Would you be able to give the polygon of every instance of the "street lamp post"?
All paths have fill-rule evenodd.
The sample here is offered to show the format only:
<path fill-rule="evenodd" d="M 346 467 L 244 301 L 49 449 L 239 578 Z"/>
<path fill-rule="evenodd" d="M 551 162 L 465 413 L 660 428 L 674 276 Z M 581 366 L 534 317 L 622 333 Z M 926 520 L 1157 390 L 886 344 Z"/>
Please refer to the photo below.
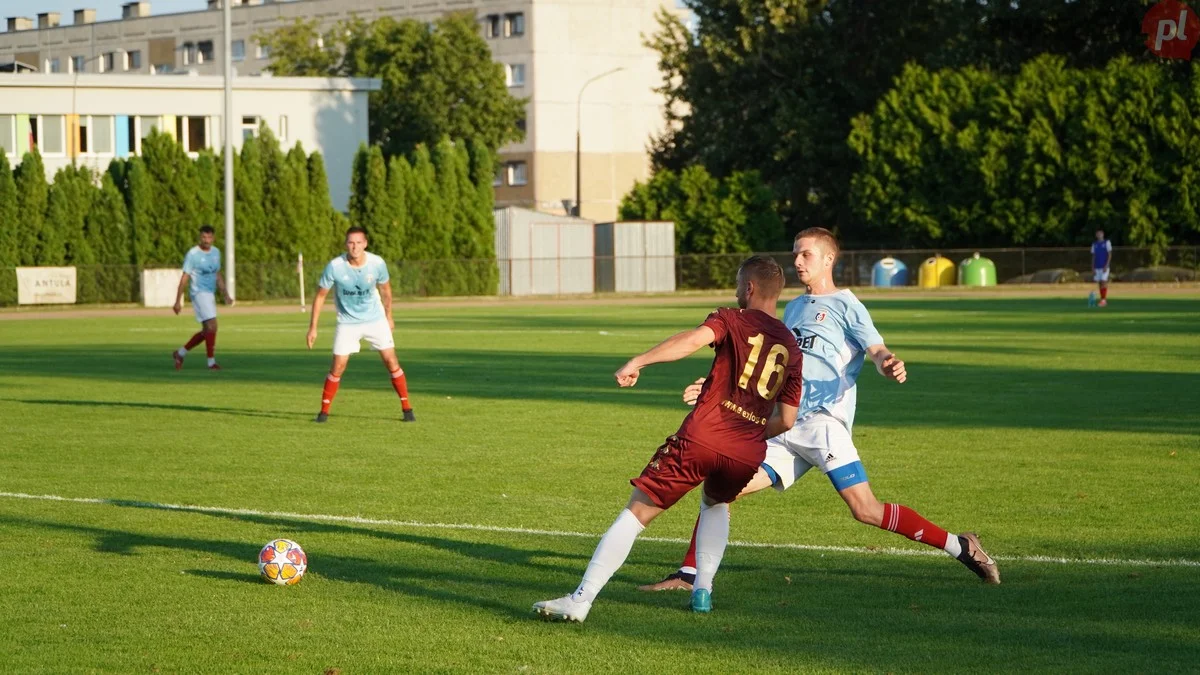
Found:
<path fill-rule="evenodd" d="M 224 148 L 224 204 L 225 226 L 225 268 L 227 291 L 230 298 L 236 298 L 235 243 L 234 236 L 234 193 L 232 142 L 233 120 L 232 80 L 233 74 L 231 44 L 231 10 L 232 0 L 226 0 L 222 2 L 223 24 L 224 96 L 223 144 Z"/>
<path fill-rule="evenodd" d="M 581 163 L 582 159 L 581 146 L 581 105 L 584 92 L 590 84 L 602 78 L 625 69 L 624 67 L 618 67 L 592 77 L 581 86 L 577 98 L 577 118 L 576 151 L 575 194 L 575 202 L 573 213 L 575 217 L 581 217 Z"/>

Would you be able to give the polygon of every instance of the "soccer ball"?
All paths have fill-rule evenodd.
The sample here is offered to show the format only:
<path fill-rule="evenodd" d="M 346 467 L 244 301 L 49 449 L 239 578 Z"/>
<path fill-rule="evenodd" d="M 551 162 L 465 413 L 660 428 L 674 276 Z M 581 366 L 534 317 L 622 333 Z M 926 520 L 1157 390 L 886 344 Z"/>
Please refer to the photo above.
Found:
<path fill-rule="evenodd" d="M 305 573 L 307 566 L 307 558 L 305 553 L 298 544 L 293 541 L 285 539 L 276 539 L 265 545 L 259 555 L 259 567 L 262 578 L 276 585 L 293 585 L 299 582 Z"/>

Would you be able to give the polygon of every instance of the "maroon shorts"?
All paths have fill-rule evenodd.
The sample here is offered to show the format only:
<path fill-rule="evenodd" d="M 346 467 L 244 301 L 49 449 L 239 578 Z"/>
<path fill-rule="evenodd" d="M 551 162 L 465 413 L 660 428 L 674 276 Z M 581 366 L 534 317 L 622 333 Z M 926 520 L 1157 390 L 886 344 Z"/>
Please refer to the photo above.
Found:
<path fill-rule="evenodd" d="M 703 482 L 705 495 L 719 502 L 732 502 L 758 471 L 760 463 L 752 463 L 717 453 L 703 446 L 672 436 L 659 448 L 639 477 L 629 482 L 649 496 L 658 507 L 668 509 L 695 487 Z"/>

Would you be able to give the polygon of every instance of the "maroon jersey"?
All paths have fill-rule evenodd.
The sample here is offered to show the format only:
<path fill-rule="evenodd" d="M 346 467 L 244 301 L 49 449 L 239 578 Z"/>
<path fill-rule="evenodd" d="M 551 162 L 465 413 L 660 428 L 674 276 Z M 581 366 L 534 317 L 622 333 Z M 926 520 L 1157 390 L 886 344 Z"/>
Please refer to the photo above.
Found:
<path fill-rule="evenodd" d="M 721 308 L 709 315 L 704 324 L 713 330 L 715 358 L 694 409 L 685 419 L 676 435 L 721 454 L 758 464 L 764 455 L 766 425 L 777 401 L 799 407 L 803 387 L 801 377 L 802 356 L 794 336 L 778 318 L 757 310 Z"/>

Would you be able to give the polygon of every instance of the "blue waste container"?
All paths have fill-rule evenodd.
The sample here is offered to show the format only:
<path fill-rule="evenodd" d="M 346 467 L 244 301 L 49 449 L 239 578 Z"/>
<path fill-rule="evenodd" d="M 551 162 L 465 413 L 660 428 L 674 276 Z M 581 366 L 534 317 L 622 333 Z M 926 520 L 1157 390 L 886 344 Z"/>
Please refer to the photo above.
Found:
<path fill-rule="evenodd" d="M 877 287 L 898 286 L 904 286 L 908 284 L 908 271 L 906 266 L 902 261 L 888 257 L 876 262 L 873 268 L 872 279 L 872 285 Z"/>

